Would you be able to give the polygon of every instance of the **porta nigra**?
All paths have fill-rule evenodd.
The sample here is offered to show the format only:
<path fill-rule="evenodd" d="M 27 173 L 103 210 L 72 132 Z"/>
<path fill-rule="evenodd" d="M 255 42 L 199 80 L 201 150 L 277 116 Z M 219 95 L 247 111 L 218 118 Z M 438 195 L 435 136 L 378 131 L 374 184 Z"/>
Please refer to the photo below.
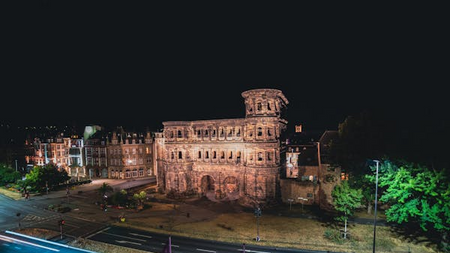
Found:
<path fill-rule="evenodd" d="M 282 164 L 282 155 L 280 135 L 286 130 L 287 121 L 283 117 L 288 101 L 280 90 L 274 89 L 253 89 L 242 93 L 246 109 L 245 118 L 189 121 L 175 121 L 163 122 L 164 129 L 163 134 L 155 136 L 155 145 L 157 157 L 158 188 L 165 193 L 196 194 L 203 195 L 215 200 L 234 200 L 245 196 L 258 201 L 266 201 L 278 198 L 280 194 L 280 171 Z"/>

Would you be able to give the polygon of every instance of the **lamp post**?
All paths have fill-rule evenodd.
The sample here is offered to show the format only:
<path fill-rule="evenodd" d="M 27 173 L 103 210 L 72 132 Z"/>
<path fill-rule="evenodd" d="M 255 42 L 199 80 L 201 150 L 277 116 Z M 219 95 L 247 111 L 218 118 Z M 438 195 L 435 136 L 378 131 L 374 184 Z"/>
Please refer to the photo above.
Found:
<path fill-rule="evenodd" d="M 378 183 L 378 176 L 379 160 L 374 160 L 376 163 L 376 184 L 375 195 L 374 212 L 374 227 L 373 244 L 373 253 L 375 253 L 376 243 L 375 245 L 376 239 L 376 225 L 377 207 L 377 201 Z"/>
<path fill-rule="evenodd" d="M 255 209 L 256 224 L 257 222 L 256 226 L 257 224 L 257 234 L 256 241 L 260 241 L 259 232 L 259 219 L 261 215 L 261 210 L 259 206 Z"/>

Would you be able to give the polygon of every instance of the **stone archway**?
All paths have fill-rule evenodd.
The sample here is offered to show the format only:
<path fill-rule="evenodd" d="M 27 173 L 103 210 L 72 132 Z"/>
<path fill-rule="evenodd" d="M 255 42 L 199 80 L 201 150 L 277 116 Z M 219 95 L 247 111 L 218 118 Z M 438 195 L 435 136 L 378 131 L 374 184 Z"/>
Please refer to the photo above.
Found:
<path fill-rule="evenodd" d="M 207 175 L 206 175 L 201 178 L 201 186 L 200 184 L 202 194 L 205 195 L 210 194 L 210 193 L 214 194 L 215 187 L 214 186 L 214 180 L 211 176 Z"/>
<path fill-rule="evenodd" d="M 229 200 L 234 200 L 239 198 L 239 183 L 236 177 L 230 176 L 228 178 L 227 176 L 223 182 L 224 186 L 224 188 L 223 186 L 224 192 Z"/>

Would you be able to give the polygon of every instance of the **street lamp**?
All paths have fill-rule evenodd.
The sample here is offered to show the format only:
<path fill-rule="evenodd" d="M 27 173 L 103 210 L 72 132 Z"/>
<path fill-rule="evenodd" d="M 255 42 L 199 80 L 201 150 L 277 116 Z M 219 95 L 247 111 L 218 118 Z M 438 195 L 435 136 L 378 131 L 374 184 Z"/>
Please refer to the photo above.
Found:
<path fill-rule="evenodd" d="M 377 201 L 378 183 L 378 176 L 379 160 L 374 160 L 375 163 L 376 161 L 376 187 L 375 196 L 374 213 L 374 228 L 373 245 L 373 253 L 375 253 L 375 249 L 376 233 L 376 225 L 377 207 Z"/>
<path fill-rule="evenodd" d="M 260 207 L 257 207 L 255 210 L 255 214 L 257 225 L 256 223 L 257 227 L 257 234 L 256 241 L 260 241 L 259 232 L 259 219 L 261 215 L 261 211 Z"/>

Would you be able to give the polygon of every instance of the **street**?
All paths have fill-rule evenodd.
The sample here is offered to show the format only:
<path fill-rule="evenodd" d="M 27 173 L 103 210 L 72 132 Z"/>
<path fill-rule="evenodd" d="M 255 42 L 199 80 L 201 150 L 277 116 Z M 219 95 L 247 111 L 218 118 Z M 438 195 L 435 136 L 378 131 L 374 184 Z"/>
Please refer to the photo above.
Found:
<path fill-rule="evenodd" d="M 110 226 L 87 237 L 87 239 L 128 247 L 154 252 L 160 252 L 168 241 L 168 235 L 122 227 Z M 203 252 L 216 253 L 243 252 L 243 245 L 239 244 L 227 243 L 215 241 L 176 236 L 171 236 L 172 253 L 199 253 Z M 245 245 L 245 252 L 256 253 L 328 253 L 324 251 L 303 250 L 288 248 L 280 248 L 266 247 L 254 245 Z"/>

